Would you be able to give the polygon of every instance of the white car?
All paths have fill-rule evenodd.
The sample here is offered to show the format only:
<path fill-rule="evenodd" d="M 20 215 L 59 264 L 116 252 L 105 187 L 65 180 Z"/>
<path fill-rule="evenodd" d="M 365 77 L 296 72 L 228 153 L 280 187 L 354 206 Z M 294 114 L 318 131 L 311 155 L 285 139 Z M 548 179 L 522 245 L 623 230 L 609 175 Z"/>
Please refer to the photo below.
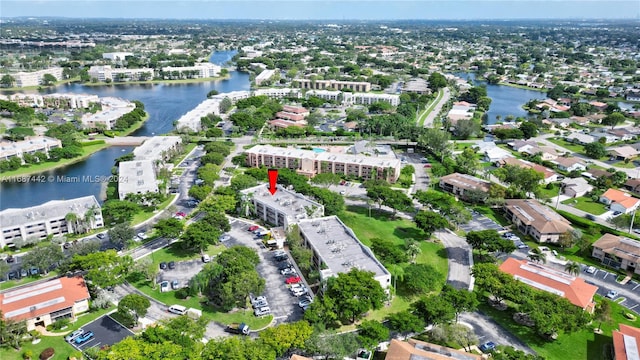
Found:
<path fill-rule="evenodd" d="M 141 232 L 137 234 L 138 235 L 136 236 L 142 240 L 144 240 L 148 238 L 148 236 L 143 232 Z"/>
<path fill-rule="evenodd" d="M 298 297 L 304 295 L 306 295 L 308 292 L 309 291 L 305 288 L 297 288 L 294 290 L 292 290 L 292 295 Z"/>
<path fill-rule="evenodd" d="M 222 234 L 219 238 L 219 242 L 220 241 L 222 242 L 227 241 L 231 239 L 230 235 L 226 234 Z"/>
<path fill-rule="evenodd" d="M 253 302 L 254 304 L 262 301 L 266 302 L 267 300 L 265 296 L 259 296 L 255 298 L 252 300 L 252 304 Z"/>
<path fill-rule="evenodd" d="M 254 315 L 257 316 L 264 316 L 270 314 L 270 308 L 268 307 L 259 307 L 261 308 L 256 308 L 254 311 Z"/>
<path fill-rule="evenodd" d="M 306 298 L 308 299 L 304 299 L 300 301 L 299 300 L 298 306 L 302 308 L 306 307 L 304 306 L 309 306 L 313 301 L 313 300 Z"/>
<path fill-rule="evenodd" d="M 295 275 L 297 274 L 295 269 L 289 268 L 284 268 L 286 269 L 283 269 L 279 272 L 283 275 Z"/>
<path fill-rule="evenodd" d="M 618 292 L 614 290 L 610 290 L 606 295 L 606 298 L 613 299 L 618 296 Z"/>
<path fill-rule="evenodd" d="M 591 266 L 587 267 L 585 271 L 590 274 L 594 274 L 596 272 L 596 268 L 594 266 Z"/>
<path fill-rule="evenodd" d="M 71 342 L 76 338 L 84 333 L 84 331 L 83 329 L 79 329 L 74 331 L 73 332 L 65 337 L 65 339 L 67 342 Z"/>
<path fill-rule="evenodd" d="M 160 283 L 160 291 L 162 292 L 166 292 L 170 291 L 170 285 L 169 281 L 164 281 Z"/>

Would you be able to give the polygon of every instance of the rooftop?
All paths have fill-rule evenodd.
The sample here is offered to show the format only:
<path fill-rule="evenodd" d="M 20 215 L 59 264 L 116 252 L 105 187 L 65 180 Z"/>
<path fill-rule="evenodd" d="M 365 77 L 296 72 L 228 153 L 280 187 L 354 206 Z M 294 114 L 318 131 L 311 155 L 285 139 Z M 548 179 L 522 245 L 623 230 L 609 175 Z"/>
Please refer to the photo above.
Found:
<path fill-rule="evenodd" d="M 298 193 L 286 189 L 280 185 L 277 186 L 277 191 L 272 195 L 268 189 L 268 184 L 264 184 L 243 190 L 241 192 L 252 196 L 253 198 L 269 207 L 274 209 L 292 219 L 304 219 L 308 218 L 307 209 L 322 209 L 322 215 L 324 212 L 324 208 L 322 204 L 309 199 Z"/>
<path fill-rule="evenodd" d="M 71 307 L 77 302 L 86 299 L 90 297 L 88 290 L 82 277 L 62 277 L 57 279 L 7 292 L 0 294 L 0 304 L 5 319 L 12 319 L 17 321 L 34 318 Z"/>
<path fill-rule="evenodd" d="M 490 187 L 490 182 L 470 175 L 457 173 L 453 173 L 440 178 L 440 181 L 446 183 L 454 185 L 457 187 L 462 188 L 468 190 L 479 190 L 483 191 L 488 192 Z"/>
<path fill-rule="evenodd" d="M 388 271 L 378 260 L 370 249 L 361 243 L 352 230 L 348 227 L 336 216 L 330 216 L 321 218 L 303 220 L 299 222 L 299 227 L 304 236 L 309 242 L 315 253 L 319 255 L 323 263 L 327 265 L 328 270 L 333 274 L 349 272 L 353 268 L 374 272 L 374 277 L 389 275 Z"/>
<path fill-rule="evenodd" d="M 481 355 L 474 354 L 442 346 L 413 339 L 409 339 L 408 341 L 401 341 L 396 339 L 392 339 L 386 355 L 385 360 L 466 360 L 477 360 L 482 359 Z"/>
<path fill-rule="evenodd" d="M 598 289 L 598 287 L 586 283 L 584 279 L 576 276 L 535 263 L 524 260 L 520 260 L 513 258 L 509 258 L 500 265 L 500 270 L 513 275 L 515 279 L 525 283 L 530 286 L 565 298 L 575 305 L 584 309 L 592 305 L 593 301 L 593 297 Z"/>
<path fill-rule="evenodd" d="M 181 137 L 177 136 L 154 136 L 145 141 L 142 145 L 136 147 L 133 151 L 136 160 L 157 160 L 162 159 L 163 155 L 162 153 L 172 149 L 176 145 L 182 143 Z"/>
<path fill-rule="evenodd" d="M 119 176 L 118 191 L 121 196 L 131 193 L 136 193 L 157 192 L 158 188 L 153 164 L 153 160 L 136 160 L 132 161 L 119 162 Z"/>
<path fill-rule="evenodd" d="M 572 229 L 570 222 L 551 209 L 535 200 L 531 199 L 510 199 L 505 201 L 505 207 L 507 208 L 519 218 L 524 224 L 529 225 L 536 229 L 539 233 L 544 234 L 552 233 L 557 234 L 561 234 Z"/>
<path fill-rule="evenodd" d="M 55 200 L 36 206 L 24 208 L 11 208 L 0 211 L 0 227 L 7 228 L 17 227 L 26 224 L 43 221 L 56 218 L 63 218 L 68 214 L 72 212 L 80 216 L 84 216 L 87 211 L 93 207 L 100 210 L 100 205 L 94 196 L 87 196 L 68 200 Z"/>
<path fill-rule="evenodd" d="M 624 259 L 634 263 L 640 262 L 640 241 L 635 240 L 607 233 L 600 237 L 597 241 L 593 243 L 592 247 L 599 249 L 608 254 L 614 255 L 622 259 Z"/>
<path fill-rule="evenodd" d="M 616 360 L 640 360 L 640 351 L 638 350 L 640 346 L 640 329 L 623 324 L 619 324 L 619 330 L 615 330 L 612 332 L 614 351 Z"/>

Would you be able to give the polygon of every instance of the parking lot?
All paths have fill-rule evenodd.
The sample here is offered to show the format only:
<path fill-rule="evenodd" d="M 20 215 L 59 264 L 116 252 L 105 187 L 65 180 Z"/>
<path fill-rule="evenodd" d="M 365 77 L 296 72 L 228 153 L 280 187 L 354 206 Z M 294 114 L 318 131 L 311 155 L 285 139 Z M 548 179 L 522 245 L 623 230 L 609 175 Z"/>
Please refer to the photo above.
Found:
<path fill-rule="evenodd" d="M 273 252 L 266 248 L 260 240 L 256 239 L 255 235 L 247 230 L 252 224 L 237 220 L 232 220 L 229 234 L 231 238 L 223 243 L 228 247 L 235 245 L 241 245 L 256 249 L 261 260 L 256 269 L 260 276 L 264 278 L 266 282 L 265 291 L 263 294 L 252 294 L 256 296 L 262 295 L 266 297 L 272 314 L 277 321 L 288 322 L 296 321 L 302 318 L 303 313 L 298 304 L 299 298 L 292 295 L 285 283 L 286 276 L 281 275 L 277 268 L 277 264 L 273 259 Z"/>
<path fill-rule="evenodd" d="M 474 231 L 478 231 L 492 229 L 499 231 L 503 231 L 505 229 L 501 225 L 497 223 L 493 220 L 477 212 L 472 212 L 472 219 L 466 224 L 460 225 L 459 227 L 466 232 Z"/>
<path fill-rule="evenodd" d="M 580 276 L 584 277 L 586 282 L 599 287 L 597 293 L 599 295 L 605 297 L 610 290 L 616 290 L 618 293 L 612 300 L 622 305 L 637 314 L 640 314 L 640 283 L 634 280 L 629 281 L 623 285 L 616 281 L 618 275 L 612 271 L 596 269 L 594 273 L 590 273 L 586 272 L 587 266 L 582 264 L 582 271 Z"/>
<path fill-rule="evenodd" d="M 107 315 L 105 315 L 86 325 L 83 328 L 85 332 L 91 331 L 95 334 L 93 338 L 79 345 L 71 344 L 78 349 L 82 350 L 93 347 L 100 348 L 104 346 L 110 346 L 120 341 L 129 336 L 133 336 L 135 333 L 124 327 Z"/>
<path fill-rule="evenodd" d="M 202 270 L 204 264 L 201 259 L 194 259 L 185 261 L 175 262 L 175 268 L 171 269 L 167 268 L 159 271 L 157 278 L 157 282 L 160 283 L 163 281 L 167 281 L 170 283 L 175 280 L 179 281 L 178 282 L 178 288 L 187 287 L 189 280 Z"/>

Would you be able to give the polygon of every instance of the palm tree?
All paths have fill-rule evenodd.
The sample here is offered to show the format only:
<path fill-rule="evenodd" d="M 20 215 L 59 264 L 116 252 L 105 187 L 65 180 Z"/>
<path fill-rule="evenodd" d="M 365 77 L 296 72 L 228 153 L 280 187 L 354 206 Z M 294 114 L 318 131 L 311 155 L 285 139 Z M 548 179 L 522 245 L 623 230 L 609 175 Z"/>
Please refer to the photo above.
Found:
<path fill-rule="evenodd" d="M 65 215 L 65 221 L 66 219 L 68 229 L 70 233 L 75 233 L 78 218 L 76 213 L 71 212 Z"/>
<path fill-rule="evenodd" d="M 530 251 L 530 252 L 528 256 L 529 259 L 534 262 L 546 263 L 546 257 L 539 248 L 535 248 Z"/>
<path fill-rule="evenodd" d="M 411 262 L 414 262 L 417 256 L 421 253 L 421 249 L 418 244 L 414 239 L 406 239 L 406 251 L 409 256 L 411 260 Z"/>
<path fill-rule="evenodd" d="M 573 275 L 578 276 L 580 272 L 580 266 L 578 263 L 571 261 L 573 262 L 568 262 L 565 266 L 565 271 Z"/>
<path fill-rule="evenodd" d="M 611 309 L 609 301 L 603 299 L 602 301 L 597 304 L 595 309 L 594 314 L 595 319 L 599 321 L 599 325 L 597 329 L 601 329 L 601 325 L 604 321 L 605 322 L 607 323 L 611 321 Z"/>

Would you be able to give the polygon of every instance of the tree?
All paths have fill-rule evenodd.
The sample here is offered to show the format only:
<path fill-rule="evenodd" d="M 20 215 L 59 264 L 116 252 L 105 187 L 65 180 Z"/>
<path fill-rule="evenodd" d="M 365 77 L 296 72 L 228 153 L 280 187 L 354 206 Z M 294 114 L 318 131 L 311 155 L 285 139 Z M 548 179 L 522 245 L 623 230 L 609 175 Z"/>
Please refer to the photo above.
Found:
<path fill-rule="evenodd" d="M 233 190 L 238 191 L 253 187 L 257 185 L 257 180 L 253 177 L 249 175 L 243 174 L 237 174 L 231 179 L 231 183 L 230 185 Z"/>
<path fill-rule="evenodd" d="M 15 82 L 16 82 L 14 77 L 8 74 L 4 74 L 0 79 L 0 85 L 2 85 L 4 87 L 12 87 Z"/>
<path fill-rule="evenodd" d="M 418 212 L 414 218 L 416 225 L 426 233 L 428 238 L 434 231 L 444 228 L 448 227 L 448 221 L 441 215 L 432 211 L 425 211 L 423 210 Z"/>
<path fill-rule="evenodd" d="M 130 270 L 134 268 L 132 258 L 128 256 L 124 256 L 120 257 L 113 249 L 84 255 L 74 255 L 70 267 L 73 270 L 86 270 L 85 279 L 97 286 L 103 289 L 123 283 Z"/>
<path fill-rule="evenodd" d="M 433 128 L 425 128 L 418 139 L 418 145 L 426 149 L 431 153 L 436 156 L 441 158 L 441 162 L 449 153 L 450 149 L 449 139 L 450 141 L 450 134 L 445 131 Z"/>
<path fill-rule="evenodd" d="M 413 307 L 416 315 L 420 316 L 427 324 L 433 324 L 433 325 L 446 323 L 454 319 L 456 312 L 452 305 L 442 297 L 437 295 L 429 295 L 431 296 L 421 298 L 413 304 Z"/>
<path fill-rule="evenodd" d="M 528 139 L 536 136 L 538 132 L 538 127 L 535 123 L 527 121 L 521 124 L 519 128 L 522 132 L 524 136 L 524 139 Z"/>
<path fill-rule="evenodd" d="M 305 348 L 310 354 L 322 356 L 326 359 L 344 359 L 342 358 L 353 356 L 361 346 L 356 333 L 346 333 L 336 334 L 325 332 L 314 332 L 311 338 L 305 343 Z"/>
<path fill-rule="evenodd" d="M 602 119 L 601 123 L 604 125 L 610 125 L 612 129 L 617 125 L 624 122 L 625 121 L 625 117 L 622 113 L 618 112 L 615 112 L 608 115 L 604 118 Z"/>
<path fill-rule="evenodd" d="M 405 262 L 408 260 L 407 254 L 400 248 L 391 239 L 373 238 L 371 241 L 371 248 L 376 255 L 383 263 L 388 264 L 395 264 Z"/>
<path fill-rule="evenodd" d="M 10 346 L 17 350 L 20 350 L 20 344 L 26 339 L 23 337 L 27 334 L 27 330 L 26 321 L 15 321 L 10 319 L 6 319 L 2 316 L 2 312 L 0 309 L 0 346 Z"/>
<path fill-rule="evenodd" d="M 191 224 L 181 236 L 180 239 L 181 239 L 183 248 L 203 252 L 209 245 L 213 245 L 217 243 L 218 239 L 222 232 L 220 229 L 205 221 L 198 221 Z"/>
<path fill-rule="evenodd" d="M 208 185 L 194 185 L 189 188 L 188 195 L 193 198 L 199 201 L 201 201 L 205 200 L 212 190 L 212 187 Z"/>
<path fill-rule="evenodd" d="M 604 157 L 608 154 L 607 153 L 605 146 L 599 142 L 591 142 L 593 143 L 586 144 L 584 147 L 585 154 L 589 157 L 595 159 L 599 159 Z"/>
<path fill-rule="evenodd" d="M 104 203 L 102 210 L 104 215 L 106 224 L 112 224 L 117 223 L 130 222 L 135 214 L 140 211 L 140 207 L 136 204 L 132 202 L 128 201 L 120 200 L 109 200 Z"/>
<path fill-rule="evenodd" d="M 335 312 L 341 321 L 352 323 L 363 316 L 367 311 L 381 308 L 387 297 L 383 289 L 378 281 L 374 279 L 374 273 L 353 268 L 347 273 L 339 273 L 337 277 L 330 277 L 327 282 L 327 287 L 324 295 L 335 300 Z"/>
<path fill-rule="evenodd" d="M 358 339 L 364 348 L 369 350 L 373 350 L 379 343 L 389 338 L 389 329 L 380 322 L 376 320 L 365 320 L 357 326 L 358 332 Z"/>
<path fill-rule="evenodd" d="M 313 333 L 313 328 L 305 321 L 298 321 L 298 322 L 287 324 L 280 324 L 274 327 L 270 327 L 265 330 L 260 332 L 259 337 L 260 341 L 265 345 L 273 349 L 279 358 L 289 351 L 296 349 L 303 349 L 307 340 L 310 339 Z"/>
<path fill-rule="evenodd" d="M 171 217 L 173 218 L 168 218 L 159 220 L 154 226 L 157 234 L 161 237 L 167 238 L 171 239 L 179 237 L 182 232 L 184 228 L 184 225 L 182 221 L 178 219 Z"/>
<path fill-rule="evenodd" d="M 123 246 L 134 238 L 135 234 L 135 230 L 131 227 L 129 223 L 125 222 L 126 223 L 121 223 L 116 225 L 108 230 L 109 241 L 118 246 Z"/>
<path fill-rule="evenodd" d="M 402 283 L 404 288 L 408 290 L 408 293 L 420 295 L 425 294 L 438 289 L 445 277 L 429 264 L 409 264 L 404 270 L 403 280 Z"/>
<path fill-rule="evenodd" d="M 7 275 L 10 271 L 10 267 L 9 264 L 6 263 L 6 261 L 0 261 L 0 278 L 5 279 L 6 279 Z"/>
<path fill-rule="evenodd" d="M 481 133 L 481 129 L 480 124 L 476 121 L 472 119 L 462 119 L 458 120 L 454 126 L 454 134 L 460 139 L 466 140 L 473 136 Z"/>
<path fill-rule="evenodd" d="M 151 305 L 150 301 L 144 296 L 137 294 L 128 294 L 123 297 L 118 303 L 118 314 L 127 319 L 131 320 L 129 324 L 135 325 L 140 317 L 144 317 L 146 314 L 148 309 Z"/>
<path fill-rule="evenodd" d="M 514 165 L 506 165 L 494 171 L 494 175 L 504 182 L 510 185 L 517 192 L 525 194 L 532 193 L 536 193 L 540 183 L 544 178 L 544 174 L 531 168 L 524 168 Z"/>
<path fill-rule="evenodd" d="M 466 290 L 458 290 L 447 284 L 444 286 L 440 296 L 451 305 L 454 310 L 455 316 L 455 321 L 458 322 L 458 317 L 460 313 L 470 311 L 474 311 L 478 305 L 478 301 L 475 292 L 471 292 Z"/>
<path fill-rule="evenodd" d="M 437 72 L 432 72 L 428 79 L 429 85 L 429 87 L 434 91 L 436 91 L 447 86 L 447 81 L 445 77 L 441 74 Z"/>
<path fill-rule="evenodd" d="M 594 312 L 594 316 L 595 320 L 600 321 L 597 329 L 601 329 L 602 322 L 609 323 L 611 320 L 611 308 L 610 303 L 607 299 L 603 299 L 597 303 Z"/>
<path fill-rule="evenodd" d="M 57 81 L 56 77 L 51 74 L 46 73 L 46 74 L 43 75 L 42 81 L 42 85 L 47 86 L 53 85 Z"/>
<path fill-rule="evenodd" d="M 568 262 L 565 266 L 565 271 L 569 273 L 570 274 L 577 276 L 580 274 L 580 268 L 581 270 L 580 264 L 579 264 L 575 262 L 571 261 L 572 262 Z"/>
<path fill-rule="evenodd" d="M 463 152 L 456 156 L 456 171 L 465 174 L 475 175 L 480 168 L 480 161 L 475 150 L 470 147 L 463 149 Z"/>
<path fill-rule="evenodd" d="M 423 331 L 425 326 L 425 322 L 419 317 L 408 310 L 406 310 L 388 315 L 386 319 L 388 320 L 391 330 L 397 331 L 405 336 L 410 333 L 417 333 Z"/>
<path fill-rule="evenodd" d="M 528 257 L 531 261 L 535 262 L 546 263 L 546 255 L 538 248 L 534 248 L 529 251 Z"/>
<path fill-rule="evenodd" d="M 331 186 L 332 185 L 337 185 L 340 183 L 341 179 L 340 175 L 328 172 L 324 173 L 321 173 L 313 177 L 311 180 L 312 183 L 327 187 Z"/>
<path fill-rule="evenodd" d="M 57 266 L 59 262 L 64 259 L 64 255 L 59 244 L 47 244 L 49 245 L 39 246 L 31 250 L 21 258 L 23 264 L 22 266 L 24 269 L 35 268 L 39 269 L 44 274 L 48 273 L 51 267 Z"/>

